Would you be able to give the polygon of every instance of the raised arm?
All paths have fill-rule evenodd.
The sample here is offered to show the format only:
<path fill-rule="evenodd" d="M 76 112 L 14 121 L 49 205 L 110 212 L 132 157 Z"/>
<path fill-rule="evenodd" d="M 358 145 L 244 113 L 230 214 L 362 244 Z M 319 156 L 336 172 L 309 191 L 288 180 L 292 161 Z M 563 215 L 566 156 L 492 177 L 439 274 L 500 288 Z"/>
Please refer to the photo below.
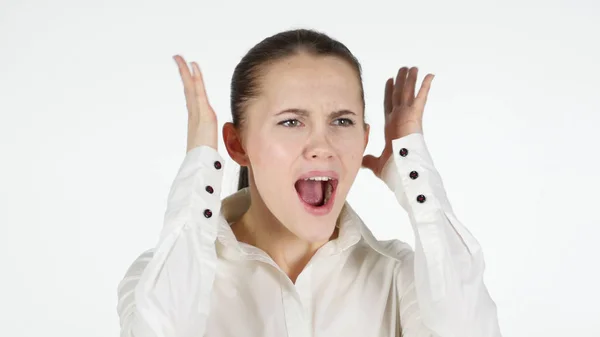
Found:
<path fill-rule="evenodd" d="M 415 251 L 398 252 L 402 262 L 399 269 L 399 307 L 401 324 L 404 337 L 499 337 L 500 333 L 495 303 L 491 299 L 483 281 L 484 261 L 480 245 L 468 230 L 456 217 L 450 205 L 440 176 L 435 168 L 425 143 L 422 128 L 422 115 L 433 75 L 427 75 L 417 96 L 414 95 L 417 69 L 400 68 L 395 83 L 391 78 L 386 84 L 385 106 L 386 120 L 386 147 L 380 157 L 365 156 L 365 165 L 373 170 L 394 192 L 398 201 L 407 212 L 415 234 Z"/>
<path fill-rule="evenodd" d="M 407 212 L 415 234 L 415 251 L 404 255 L 399 277 L 402 281 L 399 285 L 401 320 L 405 337 L 429 336 L 442 337 L 500 337 L 500 333 L 495 303 L 491 298 L 483 281 L 484 267 L 484 260 L 481 248 L 476 239 L 456 217 L 447 198 L 440 176 L 434 167 L 421 133 L 415 133 L 393 141 L 395 154 L 384 170 L 383 178 L 394 192 L 399 202 Z"/>
<path fill-rule="evenodd" d="M 144 253 L 135 260 L 120 283 L 118 289 L 118 312 L 120 320 L 122 337 L 189 337 L 201 335 L 205 327 L 209 305 L 210 293 L 214 279 L 217 260 L 215 246 L 221 204 L 220 195 L 222 176 L 222 160 L 217 151 L 217 124 L 215 114 L 208 102 L 199 68 L 194 62 L 191 75 L 183 57 L 175 56 L 184 85 L 188 114 L 188 130 L 187 153 L 170 190 L 164 222 L 159 241 L 155 248 Z"/>

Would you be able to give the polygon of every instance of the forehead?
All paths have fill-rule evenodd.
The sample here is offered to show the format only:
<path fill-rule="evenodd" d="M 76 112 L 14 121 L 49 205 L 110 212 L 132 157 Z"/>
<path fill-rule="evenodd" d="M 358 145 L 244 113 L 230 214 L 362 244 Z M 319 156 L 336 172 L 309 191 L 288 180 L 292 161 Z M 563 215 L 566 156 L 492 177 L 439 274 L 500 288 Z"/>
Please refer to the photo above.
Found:
<path fill-rule="evenodd" d="M 347 61 L 335 56 L 316 56 L 304 53 L 282 59 L 268 65 L 263 71 L 260 78 L 260 98 L 264 99 L 264 103 L 281 107 L 303 107 L 308 108 L 315 104 L 325 108 L 340 108 L 355 109 L 362 104 L 360 80 L 356 71 Z"/>

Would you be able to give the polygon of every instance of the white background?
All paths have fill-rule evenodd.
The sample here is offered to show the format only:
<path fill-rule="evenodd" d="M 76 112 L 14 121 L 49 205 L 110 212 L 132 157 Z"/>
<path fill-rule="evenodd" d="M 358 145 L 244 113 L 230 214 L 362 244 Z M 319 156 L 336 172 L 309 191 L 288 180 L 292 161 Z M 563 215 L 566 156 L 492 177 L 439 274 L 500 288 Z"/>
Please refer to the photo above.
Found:
<path fill-rule="evenodd" d="M 368 152 L 377 154 L 383 145 L 382 106 L 384 82 L 401 66 L 420 66 L 420 81 L 427 72 L 436 74 L 425 115 L 425 137 L 457 215 L 482 243 L 487 263 L 486 283 L 497 304 L 504 336 L 600 336 L 600 244 L 599 179 L 600 3 L 592 1 L 501 1 L 501 5 L 480 1 L 367 1 L 351 5 L 349 1 L 240 2 L 194 1 L 0 1 L 0 336 L 117 336 L 116 286 L 137 254 L 155 245 L 161 226 L 168 190 L 185 153 L 186 113 L 181 82 L 172 55 L 178 53 L 201 64 L 212 102 L 221 123 L 229 120 L 229 82 L 234 67 L 247 50 L 263 38 L 288 28 L 316 28 L 344 42 L 363 63 L 368 118 L 373 130 Z M 360 173 L 348 199 L 379 239 L 398 238 L 413 243 L 413 236 L 407 216 L 384 184 L 367 171 Z M 234 191 L 238 168 L 228 161 L 223 196 Z"/>

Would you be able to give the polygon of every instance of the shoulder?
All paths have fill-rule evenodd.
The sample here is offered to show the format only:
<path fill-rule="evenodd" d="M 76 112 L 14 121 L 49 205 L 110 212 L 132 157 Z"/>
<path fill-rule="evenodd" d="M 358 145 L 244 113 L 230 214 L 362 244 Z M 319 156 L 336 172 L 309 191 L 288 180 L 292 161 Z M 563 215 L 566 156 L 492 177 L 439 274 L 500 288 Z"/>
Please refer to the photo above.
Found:
<path fill-rule="evenodd" d="M 386 240 L 378 240 L 371 232 L 361 220 L 359 223 L 360 227 L 361 240 L 362 246 L 379 255 L 380 258 L 389 259 L 401 264 L 408 262 L 412 262 L 414 254 L 413 248 L 407 243 L 398 239 Z"/>
<path fill-rule="evenodd" d="M 354 250 L 354 253 L 363 256 L 362 262 L 372 267 L 376 266 L 386 266 L 385 269 L 389 268 L 393 269 L 396 275 L 407 274 L 407 270 L 411 275 L 414 264 L 414 249 L 407 243 L 397 239 L 389 240 L 379 240 L 371 235 L 365 234 L 361 239 Z"/>
<path fill-rule="evenodd" d="M 384 259 L 390 259 L 400 264 L 412 263 L 414 255 L 414 251 L 412 247 L 407 243 L 400 240 L 395 239 L 391 240 L 378 240 L 372 237 L 364 237 L 364 246 L 367 247 Z"/>
<path fill-rule="evenodd" d="M 350 205 L 346 203 L 342 211 L 341 222 L 350 229 L 346 230 L 360 236 L 359 249 L 377 259 L 384 260 L 388 260 L 396 264 L 404 264 L 408 263 L 412 264 L 414 253 L 413 248 L 407 243 L 398 239 L 386 240 L 381 240 L 377 239 Z"/>
<path fill-rule="evenodd" d="M 414 268 L 415 264 L 414 257 L 414 249 L 407 243 L 397 239 L 389 240 L 377 240 L 373 239 L 368 245 L 378 255 L 378 259 L 383 260 L 388 260 L 388 263 L 393 264 L 393 276 L 394 282 L 399 289 L 403 289 L 402 294 L 406 291 L 414 281 L 414 277 L 415 273 Z"/>
<path fill-rule="evenodd" d="M 368 239 L 363 237 L 353 252 L 353 260 L 360 261 L 361 269 L 367 269 L 370 280 L 378 284 L 390 284 L 399 289 L 404 293 L 409 286 L 414 280 L 414 252 L 412 247 L 407 243 L 400 240 L 382 240 Z"/>

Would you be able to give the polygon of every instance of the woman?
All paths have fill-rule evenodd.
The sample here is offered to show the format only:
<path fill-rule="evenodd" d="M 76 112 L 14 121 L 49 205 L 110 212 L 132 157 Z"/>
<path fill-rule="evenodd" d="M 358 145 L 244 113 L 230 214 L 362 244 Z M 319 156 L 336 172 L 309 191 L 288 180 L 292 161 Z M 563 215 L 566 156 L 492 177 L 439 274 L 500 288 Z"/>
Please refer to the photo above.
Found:
<path fill-rule="evenodd" d="M 345 46 L 323 34 L 308 30 L 292 30 L 269 37 L 251 49 L 234 70 L 231 87 L 232 123 L 226 123 L 222 130 L 227 153 L 242 167 L 240 190 L 222 201 L 219 199 L 223 166 L 217 150 L 217 120 L 208 101 L 198 64 L 192 63 L 192 73 L 183 58 L 175 56 L 184 85 L 189 118 L 186 156 L 170 191 L 162 233 L 156 248 L 141 255 L 133 264 L 119 286 L 119 314 L 123 336 L 147 337 L 238 336 L 278 337 L 283 336 L 438 336 L 443 337 L 500 336 L 495 305 L 483 282 L 484 262 L 479 244 L 454 215 L 422 136 L 422 115 L 433 75 L 429 73 L 415 96 L 417 69 L 404 67 L 385 84 L 385 147 L 380 157 L 363 156 L 370 130 L 364 119 L 364 100 L 360 64 Z M 367 167 L 388 184 L 409 216 L 415 232 L 416 251 L 401 241 L 378 242 L 345 200 L 361 166 Z"/>

